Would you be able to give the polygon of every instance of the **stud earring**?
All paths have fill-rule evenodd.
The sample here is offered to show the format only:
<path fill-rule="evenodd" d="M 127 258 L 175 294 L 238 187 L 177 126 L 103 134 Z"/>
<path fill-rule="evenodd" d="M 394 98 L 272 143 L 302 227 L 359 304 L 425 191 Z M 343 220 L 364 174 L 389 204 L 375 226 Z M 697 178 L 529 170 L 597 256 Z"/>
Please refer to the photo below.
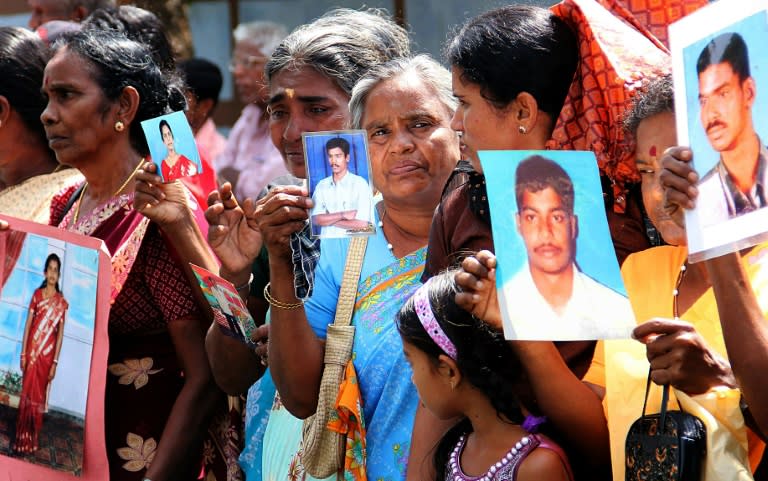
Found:
<path fill-rule="evenodd" d="M 125 126 L 123 122 L 119 120 L 115 122 L 114 126 L 114 130 L 118 132 L 122 132 L 125 128 Z"/>
<path fill-rule="evenodd" d="M 518 128 L 519 133 L 524 135 L 525 134 L 527 133 L 527 129 L 525 126 L 521 125 L 519 125 Z"/>

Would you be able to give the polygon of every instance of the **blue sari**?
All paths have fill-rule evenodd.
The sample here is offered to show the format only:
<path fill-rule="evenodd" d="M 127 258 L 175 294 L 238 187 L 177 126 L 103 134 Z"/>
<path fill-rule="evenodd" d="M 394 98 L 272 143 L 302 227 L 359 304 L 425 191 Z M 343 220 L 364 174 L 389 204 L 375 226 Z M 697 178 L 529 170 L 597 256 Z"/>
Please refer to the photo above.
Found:
<path fill-rule="evenodd" d="M 395 315 L 405 302 L 419 286 L 426 256 L 426 247 L 400 259 L 395 259 L 387 247 L 387 241 L 380 231 L 369 239 L 362 270 L 352 322 L 356 327 L 353 349 L 353 360 L 360 385 L 366 429 L 367 457 L 367 476 L 370 481 L 397 481 L 405 479 L 414 419 L 418 403 L 418 395 L 411 381 L 411 369 L 404 357 L 401 340 L 395 324 Z M 321 256 L 316 269 L 314 293 L 305 306 L 308 321 L 318 337 L 325 340 L 328 324 L 333 323 L 349 240 L 345 239 L 323 239 Z M 264 480 L 282 480 L 284 472 L 288 471 L 287 479 L 296 479 L 296 456 L 301 435 L 301 421 L 286 419 L 291 415 L 278 403 L 271 415 L 264 441 Z M 281 446 L 282 454 L 272 452 L 271 446 Z M 295 448 L 285 450 L 287 440 Z"/>
<path fill-rule="evenodd" d="M 352 355 L 361 391 L 366 430 L 368 480 L 374 481 L 382 480 L 393 481 L 405 479 L 406 470 L 415 413 L 418 405 L 418 395 L 411 381 L 411 369 L 404 357 L 401 340 L 395 324 L 395 315 L 405 302 L 421 284 L 420 280 L 426 256 L 426 247 L 397 260 L 388 249 L 386 239 L 380 230 L 369 241 L 363 265 L 352 322 L 356 329 Z M 321 339 L 325 339 L 328 325 L 333 321 L 344 268 L 340 260 L 346 258 L 348 239 L 324 239 L 315 279 L 315 293 L 306 306 L 307 317 L 312 328 Z"/>

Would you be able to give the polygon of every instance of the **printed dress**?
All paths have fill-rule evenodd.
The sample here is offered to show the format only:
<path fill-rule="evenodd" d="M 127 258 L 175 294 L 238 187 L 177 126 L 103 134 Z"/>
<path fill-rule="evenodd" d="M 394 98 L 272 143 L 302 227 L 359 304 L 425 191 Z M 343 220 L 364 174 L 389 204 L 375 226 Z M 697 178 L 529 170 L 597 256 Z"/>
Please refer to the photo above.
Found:
<path fill-rule="evenodd" d="M 356 327 L 352 358 L 361 395 L 365 430 L 366 473 L 368 481 L 397 481 L 405 479 L 413 425 L 418 402 L 418 395 L 411 381 L 411 369 L 403 355 L 402 343 L 394 321 L 396 313 L 419 286 L 426 256 L 426 248 L 420 249 L 400 259 L 396 259 L 387 247 L 387 241 L 380 229 L 369 240 L 363 264 L 352 322 Z M 263 441 L 263 480 L 268 481 L 304 481 L 313 479 L 305 472 L 301 462 L 300 447 L 302 421 L 292 416 L 282 405 L 278 395 L 272 408 Z M 324 239 L 315 275 L 314 291 L 305 308 L 310 325 L 320 338 L 325 339 L 327 327 L 333 321 L 349 243 L 349 239 Z M 350 465 L 361 462 L 362 452 L 359 446 L 351 446 L 347 455 L 356 457 Z M 346 471 L 343 479 L 351 481 L 357 473 Z"/>
<path fill-rule="evenodd" d="M 111 481 L 140 481 L 155 457 L 157 446 L 176 399 L 184 384 L 184 375 L 168 329 L 169 321 L 200 318 L 191 287 L 171 247 L 166 243 L 158 227 L 133 209 L 133 194 L 113 198 L 90 212 L 81 212 L 77 223 L 73 220 L 75 208 L 63 211 L 74 188 L 53 200 L 51 222 L 62 228 L 104 240 L 112 261 L 111 280 L 111 305 L 108 326 L 110 344 L 105 399 L 105 427 L 106 445 Z M 195 480 L 204 471 L 206 481 L 239 481 L 243 479 L 237 461 L 241 439 L 237 406 L 228 406 L 222 392 L 221 406 L 209 427 L 207 438 L 174 473 L 178 480 Z"/>

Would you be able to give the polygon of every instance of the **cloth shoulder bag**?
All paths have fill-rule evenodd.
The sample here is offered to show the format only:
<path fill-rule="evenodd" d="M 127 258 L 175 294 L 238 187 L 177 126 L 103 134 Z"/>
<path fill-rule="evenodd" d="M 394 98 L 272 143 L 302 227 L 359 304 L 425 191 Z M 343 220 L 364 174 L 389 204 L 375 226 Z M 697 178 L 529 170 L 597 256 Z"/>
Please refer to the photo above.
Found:
<path fill-rule="evenodd" d="M 651 381 L 649 370 L 642 416 L 633 423 L 627 435 L 625 447 L 625 481 L 644 479 L 659 481 L 700 481 L 706 452 L 706 429 L 704 423 L 697 417 L 681 410 L 668 410 L 670 385 L 664 385 L 660 413 L 646 415 L 646 407 Z"/>
<path fill-rule="evenodd" d="M 304 421 L 303 428 L 301 461 L 306 471 L 315 478 L 325 478 L 338 473 L 343 469 L 346 443 L 346 435 L 327 429 L 328 422 L 337 415 L 335 406 L 346 365 L 351 358 L 355 329 L 350 323 L 354 308 L 360 275 L 368 239 L 367 235 L 352 238 L 349 247 L 334 322 L 328 326 L 325 348 L 324 363 L 316 413 Z"/>

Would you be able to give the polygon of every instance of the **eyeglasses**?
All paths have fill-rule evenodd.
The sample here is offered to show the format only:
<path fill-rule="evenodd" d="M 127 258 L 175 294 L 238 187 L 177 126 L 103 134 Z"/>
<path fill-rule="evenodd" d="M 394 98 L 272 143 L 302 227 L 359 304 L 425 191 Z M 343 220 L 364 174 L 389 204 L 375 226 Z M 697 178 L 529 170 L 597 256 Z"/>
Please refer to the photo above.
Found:
<path fill-rule="evenodd" d="M 262 68 L 265 66 L 269 59 L 268 57 L 260 56 L 249 56 L 242 58 L 233 58 L 230 62 L 228 67 L 230 72 L 234 72 L 238 66 L 242 67 L 246 69 Z"/>

